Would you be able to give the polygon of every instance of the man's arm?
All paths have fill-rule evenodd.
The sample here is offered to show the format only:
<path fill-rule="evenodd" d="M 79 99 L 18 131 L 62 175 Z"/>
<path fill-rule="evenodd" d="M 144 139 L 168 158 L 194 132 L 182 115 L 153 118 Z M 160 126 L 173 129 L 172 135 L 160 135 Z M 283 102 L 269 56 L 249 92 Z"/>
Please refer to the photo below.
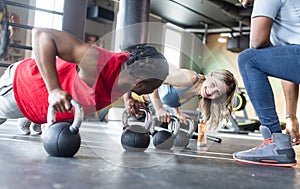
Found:
<path fill-rule="evenodd" d="M 37 65 L 40 71 L 49 93 L 49 97 L 48 100 L 50 105 L 53 106 L 54 110 L 61 112 L 69 110 L 71 107 L 70 101 L 72 97 L 62 89 L 59 82 L 56 68 L 55 64 L 57 56 L 67 61 L 72 62 L 78 64 L 83 56 L 90 46 L 87 44 L 80 41 L 80 40 L 65 32 L 60 31 L 52 29 L 40 28 L 34 28 L 32 31 L 33 37 L 32 39 L 33 51 L 36 59 Z"/>
<path fill-rule="evenodd" d="M 252 18 L 251 22 L 250 37 L 250 48 L 262 48 L 267 47 L 272 45 L 270 39 L 270 34 L 273 22 L 273 21 L 271 18 L 262 16 L 259 16 Z"/>
<path fill-rule="evenodd" d="M 293 144 L 298 144 L 300 143 L 299 138 L 300 138 L 299 131 L 299 124 L 296 115 L 298 102 L 299 86 L 298 84 L 293 83 L 289 81 L 282 80 L 282 85 L 284 93 L 286 105 L 286 133 L 291 134 L 293 140 Z"/>
<path fill-rule="evenodd" d="M 128 92 L 123 95 L 123 97 L 125 108 L 129 114 L 133 115 L 134 116 L 138 116 L 145 113 L 142 111 L 140 111 L 140 109 L 144 109 L 146 110 L 148 109 L 144 103 L 143 98 L 142 96 L 136 95 L 136 94 L 132 92 Z"/>

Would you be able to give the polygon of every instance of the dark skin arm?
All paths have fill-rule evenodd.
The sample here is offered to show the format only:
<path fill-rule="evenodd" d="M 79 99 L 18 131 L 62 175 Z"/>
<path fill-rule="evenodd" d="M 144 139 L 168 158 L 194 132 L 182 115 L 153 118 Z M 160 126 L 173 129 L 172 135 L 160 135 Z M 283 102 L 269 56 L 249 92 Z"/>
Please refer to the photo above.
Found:
<path fill-rule="evenodd" d="M 299 124 L 296 115 L 299 89 L 299 85 L 289 81 L 282 80 L 282 85 L 284 93 L 286 105 L 286 116 L 287 114 L 286 123 L 286 132 L 287 134 L 291 134 L 293 141 L 292 141 L 294 145 L 298 145 L 300 143 L 299 138 L 300 138 L 299 133 Z"/>
<path fill-rule="evenodd" d="M 133 98 L 131 95 L 131 92 L 129 92 L 123 95 L 123 99 L 125 103 L 125 107 L 127 111 L 130 115 L 137 116 L 141 114 L 143 114 L 145 113 L 139 110 L 141 109 L 145 109 L 145 110 L 149 109 L 145 106 L 144 102 L 142 102 Z"/>
<path fill-rule="evenodd" d="M 82 58 L 86 52 L 90 47 L 90 45 L 83 42 L 69 34 L 65 32 L 59 31 L 53 29 L 39 28 L 34 28 L 32 31 L 33 36 L 32 41 L 33 47 L 33 51 L 36 59 L 37 65 L 40 71 L 49 93 L 48 101 L 51 107 L 52 106 L 56 112 L 62 112 L 70 110 L 71 106 L 70 101 L 72 99 L 71 95 L 62 89 L 58 79 L 58 76 L 55 64 L 56 56 L 57 56 L 67 61 L 79 64 Z"/>
<path fill-rule="evenodd" d="M 259 16 L 260 17 L 256 17 L 251 20 L 250 44 L 250 48 L 262 48 L 267 47 L 272 45 L 270 39 L 270 35 L 273 22 L 273 20 L 272 19 L 267 17 Z"/>

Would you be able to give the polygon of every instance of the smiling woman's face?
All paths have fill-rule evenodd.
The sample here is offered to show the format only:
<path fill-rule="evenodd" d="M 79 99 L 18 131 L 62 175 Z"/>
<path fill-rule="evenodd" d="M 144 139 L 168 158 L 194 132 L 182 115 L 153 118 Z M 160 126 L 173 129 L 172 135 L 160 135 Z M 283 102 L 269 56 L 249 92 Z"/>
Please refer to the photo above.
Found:
<path fill-rule="evenodd" d="M 221 80 L 216 77 L 211 73 L 206 76 L 206 80 L 202 83 L 200 90 L 200 93 L 203 98 L 212 99 L 216 99 L 222 96 L 228 92 L 229 88 L 229 86 L 225 84 L 225 82 Z"/>

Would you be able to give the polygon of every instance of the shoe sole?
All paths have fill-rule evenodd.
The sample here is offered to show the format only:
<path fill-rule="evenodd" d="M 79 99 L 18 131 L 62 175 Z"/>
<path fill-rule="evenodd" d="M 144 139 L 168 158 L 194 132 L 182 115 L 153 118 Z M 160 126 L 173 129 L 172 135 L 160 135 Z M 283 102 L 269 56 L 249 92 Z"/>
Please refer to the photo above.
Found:
<path fill-rule="evenodd" d="M 290 167 L 295 166 L 298 164 L 296 163 L 281 163 L 277 160 L 265 160 L 265 162 L 260 162 L 245 160 L 240 159 L 236 158 L 233 154 L 233 159 L 236 161 L 249 164 L 261 165 L 268 166 L 284 167 Z"/>

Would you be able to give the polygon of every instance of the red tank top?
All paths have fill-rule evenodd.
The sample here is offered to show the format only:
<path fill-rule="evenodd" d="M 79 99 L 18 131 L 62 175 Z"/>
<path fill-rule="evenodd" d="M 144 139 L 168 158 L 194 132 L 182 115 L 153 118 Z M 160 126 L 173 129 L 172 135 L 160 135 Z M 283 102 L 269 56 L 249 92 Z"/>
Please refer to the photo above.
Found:
<path fill-rule="evenodd" d="M 85 116 L 109 105 L 123 95 L 125 92 L 118 89 L 117 80 L 120 70 L 121 64 L 129 58 L 129 53 L 117 53 L 108 51 L 97 47 L 99 52 L 96 70 L 97 70 L 98 76 L 96 81 L 93 87 L 89 87 L 77 74 L 76 64 L 65 61 L 59 58 L 56 59 L 56 64 L 59 80 L 62 88 L 70 94 L 71 94 L 73 99 L 77 100 L 83 107 Z M 33 122 L 41 124 L 47 122 L 48 94 L 45 84 L 38 69 L 34 59 L 28 58 L 23 61 L 17 66 L 14 78 L 13 87 L 15 99 L 23 115 Z M 73 110 L 70 112 L 56 113 L 56 121 L 64 121 L 73 119 L 74 114 Z"/>

